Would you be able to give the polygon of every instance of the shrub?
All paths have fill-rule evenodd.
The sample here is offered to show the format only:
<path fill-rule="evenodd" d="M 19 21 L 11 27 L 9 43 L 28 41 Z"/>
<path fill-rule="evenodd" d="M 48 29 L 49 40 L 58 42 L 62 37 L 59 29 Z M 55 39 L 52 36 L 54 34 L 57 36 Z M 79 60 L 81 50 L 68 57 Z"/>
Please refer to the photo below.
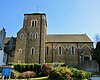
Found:
<path fill-rule="evenodd" d="M 52 67 L 54 67 L 49 64 L 43 64 L 41 69 L 42 73 L 46 76 L 50 73 L 51 70 L 52 72 Z"/>
<path fill-rule="evenodd" d="M 27 71 L 22 73 L 21 74 L 21 78 L 25 79 L 26 78 L 32 78 L 36 77 L 36 73 L 32 71 Z"/>
<path fill-rule="evenodd" d="M 35 71 L 37 75 L 39 75 L 41 71 L 41 64 L 34 64 L 34 71 Z"/>
<path fill-rule="evenodd" d="M 28 70 L 29 71 L 33 71 L 34 69 L 34 64 L 13 64 L 14 69 L 19 72 L 24 72 Z"/>
<path fill-rule="evenodd" d="M 66 66 L 65 63 L 61 63 L 55 62 L 53 63 L 44 63 L 47 64 L 52 65 L 54 67 L 65 67 Z"/>
<path fill-rule="evenodd" d="M 67 67 L 56 67 L 55 69 L 54 67 L 54 71 L 53 69 L 49 74 L 49 79 L 50 79 L 53 80 L 51 79 L 56 80 L 72 80 L 72 78 L 71 78 L 73 74 L 72 73 Z"/>
<path fill-rule="evenodd" d="M 92 73 L 81 70 L 79 70 L 75 68 L 70 68 L 70 69 L 73 74 L 72 78 L 73 77 L 75 79 L 87 79 L 92 75 L 90 74 Z"/>
<path fill-rule="evenodd" d="M 21 74 L 21 73 L 15 70 L 12 70 L 11 75 L 12 80 L 13 79 L 17 79 L 20 78 Z"/>

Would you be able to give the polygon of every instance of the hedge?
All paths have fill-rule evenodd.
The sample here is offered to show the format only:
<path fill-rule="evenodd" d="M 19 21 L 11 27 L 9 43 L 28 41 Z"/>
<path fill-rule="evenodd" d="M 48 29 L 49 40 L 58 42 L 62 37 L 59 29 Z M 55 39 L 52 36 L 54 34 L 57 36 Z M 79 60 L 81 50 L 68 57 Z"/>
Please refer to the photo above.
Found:
<path fill-rule="evenodd" d="M 41 67 L 41 65 L 36 63 L 34 64 L 26 64 L 22 63 L 24 64 L 12 64 L 12 65 L 14 69 L 15 70 L 19 72 L 32 71 L 39 72 L 39 70 Z"/>

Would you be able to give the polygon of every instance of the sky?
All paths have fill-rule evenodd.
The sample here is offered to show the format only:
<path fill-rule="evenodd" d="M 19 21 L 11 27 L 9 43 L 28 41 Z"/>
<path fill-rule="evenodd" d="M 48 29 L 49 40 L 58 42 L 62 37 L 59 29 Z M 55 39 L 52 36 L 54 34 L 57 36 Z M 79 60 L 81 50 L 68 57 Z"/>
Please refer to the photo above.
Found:
<path fill-rule="evenodd" d="M 6 32 L 6 36 L 9 37 L 13 36 L 15 37 L 17 36 L 17 32 L 23 27 L 23 24 L 24 14 L 29 13 L 44 13 L 46 14 L 47 24 L 47 33 L 50 34 L 84 34 L 86 33 L 92 40 L 93 42 L 95 34 L 100 33 L 100 0 L 0 0 L 0 29 L 5 28 Z"/>

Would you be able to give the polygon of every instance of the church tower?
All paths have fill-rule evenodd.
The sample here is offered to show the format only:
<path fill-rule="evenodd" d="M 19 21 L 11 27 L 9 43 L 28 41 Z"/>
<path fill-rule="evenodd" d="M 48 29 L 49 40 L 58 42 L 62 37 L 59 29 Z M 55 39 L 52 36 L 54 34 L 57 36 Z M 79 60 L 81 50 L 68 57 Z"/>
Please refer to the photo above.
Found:
<path fill-rule="evenodd" d="M 46 20 L 46 15 L 43 13 L 34 13 L 32 14 L 24 14 L 24 20 L 23 27 L 21 28 L 17 34 L 16 47 L 15 51 L 15 55 L 14 59 L 16 63 L 35 63 L 33 62 L 40 63 L 44 63 L 45 61 L 45 49 L 46 33 L 46 29 L 47 25 Z"/>

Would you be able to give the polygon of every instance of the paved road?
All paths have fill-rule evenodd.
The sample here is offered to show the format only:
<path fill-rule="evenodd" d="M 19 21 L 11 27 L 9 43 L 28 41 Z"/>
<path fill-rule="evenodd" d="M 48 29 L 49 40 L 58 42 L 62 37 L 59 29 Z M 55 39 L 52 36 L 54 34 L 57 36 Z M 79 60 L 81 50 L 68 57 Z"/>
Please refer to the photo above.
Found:
<path fill-rule="evenodd" d="M 100 80 L 100 77 L 92 77 L 91 80 Z"/>

